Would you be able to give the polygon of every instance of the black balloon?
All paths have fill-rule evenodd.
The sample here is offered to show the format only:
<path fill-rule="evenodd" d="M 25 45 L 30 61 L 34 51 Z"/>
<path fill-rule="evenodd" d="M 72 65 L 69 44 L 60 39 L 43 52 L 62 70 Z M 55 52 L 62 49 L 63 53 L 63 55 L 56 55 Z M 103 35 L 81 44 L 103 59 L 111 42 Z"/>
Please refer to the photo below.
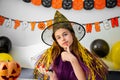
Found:
<path fill-rule="evenodd" d="M 29 3 L 32 1 L 30 0 L 23 0 L 24 2 Z"/>
<path fill-rule="evenodd" d="M 65 9 L 71 9 L 72 7 L 72 0 L 63 0 L 62 4 L 62 8 Z"/>
<path fill-rule="evenodd" d="M 109 51 L 109 47 L 108 43 L 104 40 L 100 39 L 97 39 L 95 40 L 91 43 L 90 48 L 91 52 L 95 54 L 101 58 L 102 58 L 108 55 Z"/>
<path fill-rule="evenodd" d="M 1 36 L 0 39 L 0 53 L 7 53 L 11 50 L 12 44 L 9 38 L 4 36 Z"/>
<path fill-rule="evenodd" d="M 84 9 L 89 10 L 93 9 L 94 7 L 94 0 L 84 0 Z"/>
<path fill-rule="evenodd" d="M 116 6 L 117 4 L 117 0 L 106 0 L 106 7 L 108 8 L 112 8 Z"/>
<path fill-rule="evenodd" d="M 51 1 L 53 0 L 42 0 L 42 5 L 45 7 L 51 7 L 51 3 L 52 5 Z"/>

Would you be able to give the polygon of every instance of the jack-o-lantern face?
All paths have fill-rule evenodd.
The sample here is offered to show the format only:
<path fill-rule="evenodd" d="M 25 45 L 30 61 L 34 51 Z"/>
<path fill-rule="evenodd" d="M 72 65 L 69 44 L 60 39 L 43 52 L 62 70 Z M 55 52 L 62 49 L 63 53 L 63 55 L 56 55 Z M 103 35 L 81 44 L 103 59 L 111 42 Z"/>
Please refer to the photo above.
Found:
<path fill-rule="evenodd" d="M 0 80 L 16 80 L 19 76 L 21 71 L 21 67 L 20 66 L 17 62 L 13 61 L 8 62 L 2 61 L 4 62 L 0 62 Z"/>
<path fill-rule="evenodd" d="M 42 0 L 42 5 L 45 7 L 51 7 L 51 0 Z"/>
<path fill-rule="evenodd" d="M 94 0 L 84 0 L 84 9 L 89 10 L 93 9 L 94 7 Z"/>
<path fill-rule="evenodd" d="M 72 7 L 72 0 L 63 0 L 62 5 L 63 9 L 71 9 Z"/>
<path fill-rule="evenodd" d="M 117 0 L 106 0 L 106 7 L 108 8 L 112 8 L 116 6 L 117 4 Z"/>

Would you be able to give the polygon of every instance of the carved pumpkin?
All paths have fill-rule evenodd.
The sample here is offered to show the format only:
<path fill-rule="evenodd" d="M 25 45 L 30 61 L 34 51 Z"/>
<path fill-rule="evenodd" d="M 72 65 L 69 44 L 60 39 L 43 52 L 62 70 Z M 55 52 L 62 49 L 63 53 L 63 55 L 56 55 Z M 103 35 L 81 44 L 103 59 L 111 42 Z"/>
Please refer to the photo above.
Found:
<path fill-rule="evenodd" d="M 97 9 L 101 9 L 105 8 L 106 4 L 106 0 L 95 0 L 94 3 L 94 8 Z"/>
<path fill-rule="evenodd" d="M 13 61 L 8 62 L 4 61 L 0 62 L 0 80 L 16 80 L 19 76 L 21 71 L 21 67 L 20 66 L 17 62 Z"/>
<path fill-rule="evenodd" d="M 117 0 L 106 0 L 106 7 L 108 8 L 112 8 L 116 6 L 117 4 Z"/>
<path fill-rule="evenodd" d="M 42 0 L 42 4 L 43 6 L 49 8 L 47 7 L 51 7 L 51 4 L 52 0 Z"/>
<path fill-rule="evenodd" d="M 62 5 L 63 9 L 67 9 L 67 10 L 72 8 L 72 0 L 63 0 Z"/>
<path fill-rule="evenodd" d="M 39 22 L 38 24 L 38 28 L 41 30 L 45 29 L 45 23 L 43 22 Z"/>
<path fill-rule="evenodd" d="M 89 10 L 93 9 L 94 7 L 94 0 L 84 0 L 84 9 Z"/>

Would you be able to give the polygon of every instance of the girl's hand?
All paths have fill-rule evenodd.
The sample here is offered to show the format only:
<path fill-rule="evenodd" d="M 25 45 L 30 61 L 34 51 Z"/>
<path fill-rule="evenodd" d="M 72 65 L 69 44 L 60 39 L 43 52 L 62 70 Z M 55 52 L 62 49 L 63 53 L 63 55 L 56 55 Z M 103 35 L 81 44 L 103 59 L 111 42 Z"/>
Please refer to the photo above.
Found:
<path fill-rule="evenodd" d="M 71 62 L 73 60 L 77 58 L 70 52 L 70 49 L 68 45 L 65 50 L 65 51 L 62 52 L 61 55 L 63 61 L 67 61 Z"/>
<path fill-rule="evenodd" d="M 38 71 L 42 74 L 44 74 L 50 76 L 52 72 L 52 70 L 46 70 L 44 66 L 45 65 L 39 65 L 41 66 L 37 67 Z"/>
<path fill-rule="evenodd" d="M 54 71 L 46 71 L 44 67 L 42 66 L 41 65 L 38 69 L 41 74 L 44 74 L 50 77 L 50 80 L 58 80 L 56 75 Z"/>
<path fill-rule="evenodd" d="M 38 70 L 41 74 L 48 74 L 48 71 L 44 68 L 45 67 L 41 65 L 37 68 Z"/>

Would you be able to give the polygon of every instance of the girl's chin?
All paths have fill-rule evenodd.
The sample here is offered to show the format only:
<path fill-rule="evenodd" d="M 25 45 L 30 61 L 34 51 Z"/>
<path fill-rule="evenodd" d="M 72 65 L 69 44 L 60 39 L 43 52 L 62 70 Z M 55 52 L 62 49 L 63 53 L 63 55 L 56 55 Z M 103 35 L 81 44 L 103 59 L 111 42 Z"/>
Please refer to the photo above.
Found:
<path fill-rule="evenodd" d="M 66 50 L 67 50 L 67 46 L 64 46 L 63 49 Z"/>

